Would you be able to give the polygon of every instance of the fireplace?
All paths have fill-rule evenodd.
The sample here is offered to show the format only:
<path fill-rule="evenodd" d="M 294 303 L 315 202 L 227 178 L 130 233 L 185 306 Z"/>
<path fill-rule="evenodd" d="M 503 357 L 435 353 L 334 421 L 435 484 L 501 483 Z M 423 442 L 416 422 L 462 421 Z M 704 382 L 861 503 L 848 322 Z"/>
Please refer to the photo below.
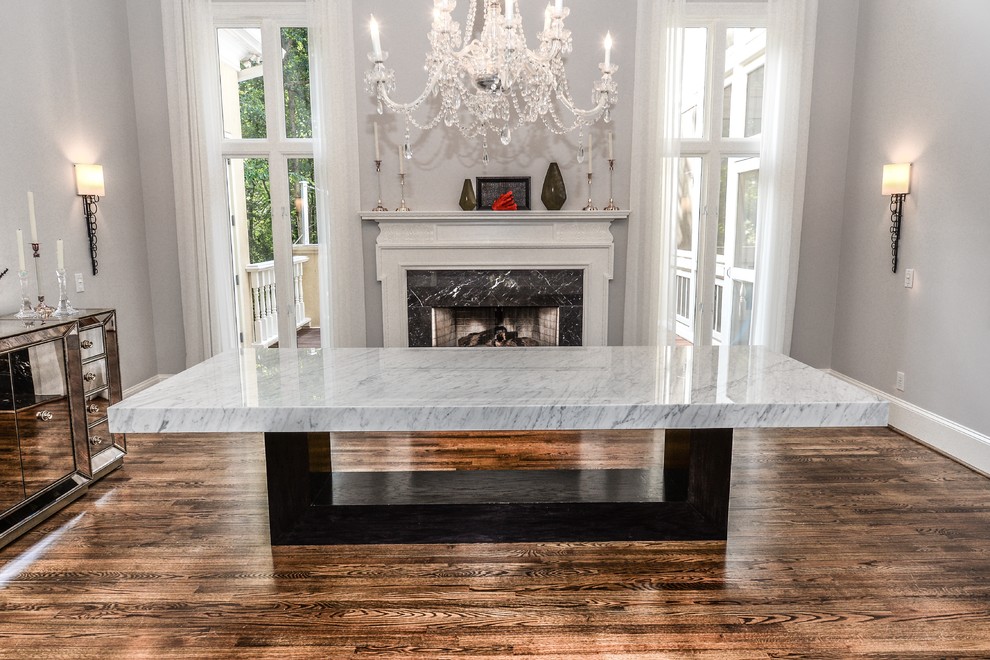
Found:
<path fill-rule="evenodd" d="M 407 270 L 408 345 L 414 347 L 462 347 L 569 346 L 582 345 L 584 272 L 580 269 L 505 269 L 444 270 Z"/>
<path fill-rule="evenodd" d="M 613 240 L 609 224 L 628 218 L 628 211 L 474 211 L 366 212 L 361 219 L 378 224 L 379 232 L 376 242 L 376 273 L 382 291 L 382 336 L 384 347 L 449 345 L 458 341 L 444 329 L 461 316 L 474 313 L 462 308 L 487 308 L 485 324 L 490 332 L 504 326 L 507 334 L 515 331 L 515 339 L 528 336 L 544 345 L 555 345 L 546 335 L 556 336 L 556 346 L 604 346 L 608 339 L 608 288 L 613 275 Z M 535 315 L 542 329 L 556 313 L 557 330 L 536 330 Z M 441 329 L 439 340 L 434 337 L 437 325 Z M 464 334 L 484 332 L 478 328 Z"/>

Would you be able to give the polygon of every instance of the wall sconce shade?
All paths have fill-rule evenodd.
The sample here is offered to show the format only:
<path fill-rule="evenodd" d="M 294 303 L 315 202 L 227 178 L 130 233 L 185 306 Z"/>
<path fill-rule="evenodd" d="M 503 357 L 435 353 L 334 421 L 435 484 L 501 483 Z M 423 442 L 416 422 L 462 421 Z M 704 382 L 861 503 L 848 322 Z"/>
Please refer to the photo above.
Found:
<path fill-rule="evenodd" d="M 84 215 L 87 225 L 87 231 L 90 247 L 92 271 L 94 276 L 98 274 L 96 222 L 97 206 L 100 197 L 105 194 L 105 187 L 102 166 L 93 164 L 75 164 L 75 174 L 77 194 L 83 198 Z"/>
<path fill-rule="evenodd" d="M 901 163 L 897 164 L 888 164 L 883 166 L 882 195 L 887 196 L 898 194 L 908 194 L 910 191 L 910 175 L 911 163 Z"/>
<path fill-rule="evenodd" d="M 904 198 L 910 191 L 910 177 L 911 163 L 906 163 L 884 165 L 882 181 L 882 195 L 891 197 L 890 203 L 891 221 L 890 235 L 891 235 L 892 272 L 896 273 L 898 264 L 898 251 L 902 213 L 902 209 Z"/>
<path fill-rule="evenodd" d="M 105 188 L 103 172 L 103 166 L 94 164 L 75 164 L 75 177 L 76 181 L 77 195 L 84 196 L 105 196 Z"/>

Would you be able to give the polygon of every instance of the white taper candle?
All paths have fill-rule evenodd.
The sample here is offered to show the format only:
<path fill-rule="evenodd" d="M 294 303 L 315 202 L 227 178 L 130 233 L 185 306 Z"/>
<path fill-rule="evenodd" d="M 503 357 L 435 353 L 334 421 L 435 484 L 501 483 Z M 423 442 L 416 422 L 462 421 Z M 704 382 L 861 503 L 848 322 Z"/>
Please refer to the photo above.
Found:
<path fill-rule="evenodd" d="M 18 251 L 18 264 L 20 272 L 26 271 L 26 265 L 24 248 L 23 233 L 22 229 L 16 229 L 16 236 Z"/>
<path fill-rule="evenodd" d="M 38 239 L 34 199 L 34 193 L 30 191 L 27 193 L 30 229 L 31 243 L 39 243 Z"/>

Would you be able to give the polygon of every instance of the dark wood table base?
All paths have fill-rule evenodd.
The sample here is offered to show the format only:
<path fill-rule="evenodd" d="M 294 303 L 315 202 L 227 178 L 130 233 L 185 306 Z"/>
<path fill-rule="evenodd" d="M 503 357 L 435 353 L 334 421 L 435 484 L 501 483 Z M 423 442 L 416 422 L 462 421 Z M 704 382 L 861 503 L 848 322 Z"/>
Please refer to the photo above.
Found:
<path fill-rule="evenodd" d="M 325 433 L 265 433 L 271 541 L 273 545 L 318 545 L 395 543 L 548 542 L 678 540 L 717 540 L 726 538 L 732 441 L 732 429 L 665 431 L 663 465 L 632 469 L 602 470 L 483 470 L 398 472 L 331 472 L 329 435 Z"/>

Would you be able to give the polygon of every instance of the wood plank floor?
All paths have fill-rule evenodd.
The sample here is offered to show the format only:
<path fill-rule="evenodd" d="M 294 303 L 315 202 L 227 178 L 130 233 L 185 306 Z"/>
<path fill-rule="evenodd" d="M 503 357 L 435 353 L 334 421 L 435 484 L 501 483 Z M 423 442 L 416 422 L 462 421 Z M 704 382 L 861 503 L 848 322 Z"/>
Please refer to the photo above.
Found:
<path fill-rule="evenodd" d="M 886 429 L 737 432 L 728 542 L 287 547 L 269 548 L 261 436 L 131 436 L 125 466 L 94 486 L 87 495 L 0 553 L 0 658 L 334 658 L 338 657 L 503 658 L 872 658 L 990 657 L 990 481 Z M 539 470 L 549 464 L 628 466 L 657 455 L 657 442 L 647 433 L 559 435 L 481 434 L 466 441 L 420 435 L 387 445 L 381 436 L 338 435 L 337 467 L 355 469 L 359 461 L 378 461 L 389 469 L 402 469 L 412 456 L 433 467 L 487 468 L 513 462 Z"/>

